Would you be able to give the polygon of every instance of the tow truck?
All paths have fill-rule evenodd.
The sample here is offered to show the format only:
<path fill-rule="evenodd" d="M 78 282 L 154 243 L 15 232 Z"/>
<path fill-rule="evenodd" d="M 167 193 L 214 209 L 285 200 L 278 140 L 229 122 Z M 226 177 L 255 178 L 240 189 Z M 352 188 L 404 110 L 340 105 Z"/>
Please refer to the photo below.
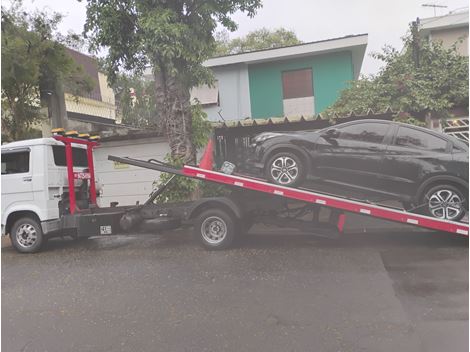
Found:
<path fill-rule="evenodd" d="M 200 165 L 185 165 L 179 168 L 155 159 L 146 160 L 108 155 L 109 160 L 171 174 L 171 178 L 152 192 L 147 201 L 142 204 L 120 207 L 116 201 L 109 207 L 98 207 L 97 202 L 97 191 L 93 161 L 93 149 L 99 146 L 99 140 L 96 136 L 55 129 L 52 137 L 7 144 L 2 147 L 2 234 L 8 234 L 15 249 L 22 253 L 38 252 L 49 238 L 60 236 L 70 236 L 76 239 L 123 234 L 147 234 L 185 227 L 193 227 L 194 236 L 207 250 L 227 249 L 254 224 L 259 223 L 280 227 L 297 228 L 317 236 L 338 239 L 343 231 L 347 214 L 354 213 L 395 222 L 468 237 L 469 223 L 451 221 L 422 215 L 395 208 L 347 198 L 302 188 L 290 188 L 269 183 L 264 180 L 234 173 L 230 170 L 212 171 L 212 141 L 209 142 Z M 231 190 L 227 196 L 203 198 L 191 201 L 172 203 L 157 203 L 176 177 L 185 177 L 225 185 Z"/>

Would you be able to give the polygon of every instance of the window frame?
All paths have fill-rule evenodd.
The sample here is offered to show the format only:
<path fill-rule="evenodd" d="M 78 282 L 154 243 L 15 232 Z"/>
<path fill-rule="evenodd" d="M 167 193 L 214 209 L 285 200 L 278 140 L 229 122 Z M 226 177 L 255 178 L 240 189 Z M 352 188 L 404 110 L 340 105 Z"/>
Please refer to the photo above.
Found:
<path fill-rule="evenodd" d="M 82 168 L 88 168 L 89 164 L 88 162 L 87 149 L 72 146 L 72 149 L 73 167 Z M 66 163 L 65 146 L 66 145 L 52 145 L 51 147 L 53 165 L 56 167 L 67 167 Z M 86 160 L 86 165 L 80 165 L 76 164 L 77 157 L 76 159 L 75 155 L 74 150 L 83 150 Z M 58 164 L 56 161 L 56 155 L 54 150 L 57 148 L 63 149 L 64 153 L 64 164 Z"/>
<path fill-rule="evenodd" d="M 346 141 L 350 141 L 358 143 L 367 143 L 381 145 L 386 145 L 390 144 L 391 136 L 391 131 L 393 130 L 393 126 L 390 123 L 377 121 L 355 121 L 348 124 L 338 127 L 337 128 L 337 129 L 340 133 L 339 139 Z M 341 136 L 341 130 L 345 128 L 350 127 L 357 125 L 364 125 L 366 124 L 376 124 L 385 125 L 386 127 L 386 131 L 383 139 L 380 143 L 376 142 L 366 141 L 360 141 L 352 139 L 342 139 Z"/>
<path fill-rule="evenodd" d="M 282 100 L 297 99 L 308 98 L 313 97 L 315 96 L 314 85 L 313 71 L 312 67 L 303 67 L 305 68 L 300 68 L 285 70 L 281 71 L 281 76 L 282 96 Z M 305 95 L 293 97 L 285 97 L 285 90 L 284 75 L 287 74 L 295 72 L 299 72 L 300 71 L 310 71 L 310 76 L 309 74 L 311 86 L 311 95 Z"/>
<path fill-rule="evenodd" d="M 431 153 L 452 154 L 452 142 L 447 139 L 434 133 L 430 130 L 428 131 L 424 131 L 412 125 L 409 126 L 395 125 L 395 129 L 393 133 L 393 137 L 390 143 L 390 147 L 403 148 L 410 149 L 423 152 Z M 410 146 L 406 146 L 398 145 L 396 143 L 398 132 L 401 128 L 410 129 L 418 132 L 419 133 L 427 134 L 442 140 L 447 143 L 444 151 L 433 150 L 418 148 L 414 148 Z"/>
<path fill-rule="evenodd" d="M 31 168 L 32 170 L 31 164 L 32 160 L 31 155 L 31 149 L 29 148 L 18 148 L 16 149 L 4 150 L 1 152 L 2 160 L 4 155 L 18 154 L 23 153 L 28 153 L 28 170 L 23 172 L 7 173 L 2 173 L 1 176 L 20 175 L 31 174 Z"/>

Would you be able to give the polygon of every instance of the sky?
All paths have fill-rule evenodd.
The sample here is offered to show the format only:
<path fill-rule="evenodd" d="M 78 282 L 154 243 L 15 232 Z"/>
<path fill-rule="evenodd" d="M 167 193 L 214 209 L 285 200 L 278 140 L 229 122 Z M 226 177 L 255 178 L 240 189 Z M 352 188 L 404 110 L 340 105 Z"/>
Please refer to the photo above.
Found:
<path fill-rule="evenodd" d="M 372 74 L 377 73 L 381 66 L 381 62 L 372 58 L 371 53 L 380 51 L 384 45 L 391 45 L 397 49 L 401 48 L 401 37 L 406 34 L 409 23 L 417 18 L 434 17 L 434 9 L 421 6 L 425 4 L 433 4 L 447 6 L 447 8 L 436 8 L 436 15 L 443 15 L 459 9 L 468 8 L 468 0 L 329 0 L 263 0 L 263 6 L 254 18 L 249 18 L 243 14 L 237 12 L 233 17 L 239 25 L 237 31 L 230 34 L 231 38 L 242 36 L 251 31 L 264 27 L 271 29 L 282 27 L 293 30 L 302 41 L 307 42 L 358 34 L 369 33 L 368 45 L 361 72 L 363 74 Z M 24 0 L 24 6 L 29 10 L 46 8 L 61 13 L 65 16 L 58 29 L 65 34 L 70 30 L 80 33 L 83 29 L 86 17 L 86 1 L 80 2 L 73 0 Z"/>

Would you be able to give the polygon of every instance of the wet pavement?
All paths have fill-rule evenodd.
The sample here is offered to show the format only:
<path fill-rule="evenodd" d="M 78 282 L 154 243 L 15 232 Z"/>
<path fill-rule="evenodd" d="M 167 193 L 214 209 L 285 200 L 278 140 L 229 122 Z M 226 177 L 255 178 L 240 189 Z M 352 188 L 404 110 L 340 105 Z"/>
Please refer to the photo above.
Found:
<path fill-rule="evenodd" d="M 255 229 L 255 234 L 246 237 L 233 249 L 220 252 L 208 252 L 199 247 L 186 232 L 181 231 L 161 236 L 142 236 L 95 238 L 82 242 L 67 240 L 51 240 L 43 252 L 32 255 L 19 255 L 10 247 L 2 248 L 2 347 L 4 351 L 325 351 L 468 351 L 468 240 L 448 234 L 374 232 L 365 234 L 348 234 L 337 240 L 319 239 L 311 236 L 287 234 L 288 231 L 276 230 L 274 234 L 266 235 Z"/>

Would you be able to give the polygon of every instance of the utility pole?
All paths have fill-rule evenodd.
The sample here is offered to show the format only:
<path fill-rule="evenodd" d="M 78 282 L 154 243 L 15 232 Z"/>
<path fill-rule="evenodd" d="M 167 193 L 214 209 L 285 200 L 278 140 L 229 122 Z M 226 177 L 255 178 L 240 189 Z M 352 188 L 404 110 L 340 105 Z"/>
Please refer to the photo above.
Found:
<path fill-rule="evenodd" d="M 420 68 L 420 39 L 419 35 L 420 19 L 418 18 L 417 17 L 416 21 L 413 21 L 411 26 L 412 46 L 413 57 L 415 64 L 416 68 Z"/>

